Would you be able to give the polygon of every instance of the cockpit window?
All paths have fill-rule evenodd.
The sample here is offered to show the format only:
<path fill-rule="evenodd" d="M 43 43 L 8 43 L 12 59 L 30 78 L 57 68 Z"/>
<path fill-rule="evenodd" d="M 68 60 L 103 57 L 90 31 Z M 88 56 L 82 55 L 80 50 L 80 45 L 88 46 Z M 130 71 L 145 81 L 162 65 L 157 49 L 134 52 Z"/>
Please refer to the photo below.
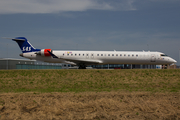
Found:
<path fill-rule="evenodd" d="M 169 55 L 161 54 L 161 56 L 167 56 Z"/>

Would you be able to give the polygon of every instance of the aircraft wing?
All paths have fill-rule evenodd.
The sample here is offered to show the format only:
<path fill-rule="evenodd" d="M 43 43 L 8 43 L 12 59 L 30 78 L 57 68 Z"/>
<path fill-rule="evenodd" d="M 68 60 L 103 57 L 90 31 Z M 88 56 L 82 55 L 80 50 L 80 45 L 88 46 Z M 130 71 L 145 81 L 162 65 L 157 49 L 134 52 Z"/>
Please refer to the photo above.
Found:
<path fill-rule="evenodd" d="M 98 60 L 84 59 L 70 59 L 61 57 L 60 59 L 63 59 L 67 61 L 73 62 L 77 64 L 95 64 L 104 63 L 102 61 Z"/>
<path fill-rule="evenodd" d="M 72 62 L 78 64 L 96 64 L 103 63 L 103 62 L 99 60 L 85 59 L 72 59 L 68 58 L 58 57 L 54 54 L 48 50 L 48 51 L 51 55 L 53 58 L 61 59 Z"/>

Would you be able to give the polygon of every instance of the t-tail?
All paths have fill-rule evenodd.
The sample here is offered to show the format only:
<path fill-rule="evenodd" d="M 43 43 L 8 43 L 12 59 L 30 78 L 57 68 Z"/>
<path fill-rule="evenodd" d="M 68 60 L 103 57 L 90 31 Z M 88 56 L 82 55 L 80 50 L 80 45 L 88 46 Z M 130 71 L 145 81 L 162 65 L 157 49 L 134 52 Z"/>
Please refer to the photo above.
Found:
<path fill-rule="evenodd" d="M 24 37 L 17 37 L 11 40 L 16 41 L 20 48 L 22 52 L 23 53 L 32 52 L 36 52 L 41 50 L 42 49 L 37 49 L 32 46 L 28 40 Z"/>

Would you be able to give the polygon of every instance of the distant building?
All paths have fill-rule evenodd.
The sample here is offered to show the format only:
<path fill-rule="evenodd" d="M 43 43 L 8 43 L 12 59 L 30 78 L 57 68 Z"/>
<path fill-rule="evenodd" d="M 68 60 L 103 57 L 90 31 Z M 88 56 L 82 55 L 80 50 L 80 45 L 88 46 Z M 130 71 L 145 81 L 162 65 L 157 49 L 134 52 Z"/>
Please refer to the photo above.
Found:
<path fill-rule="evenodd" d="M 62 69 L 62 66 L 61 65 L 51 64 L 38 63 L 34 60 L 19 59 L 9 58 L 1 58 L 0 61 L 0 69 L 8 69 L 6 70 L 11 69 Z"/>
<path fill-rule="evenodd" d="M 168 69 L 174 69 L 178 68 L 177 65 L 173 64 L 169 66 L 168 65 Z"/>
<path fill-rule="evenodd" d="M 1 59 L 0 60 L 0 69 L 16 69 L 19 67 L 17 66 L 24 65 L 30 65 L 34 64 L 35 61 L 33 60 L 17 59 L 9 58 L 3 58 Z"/>

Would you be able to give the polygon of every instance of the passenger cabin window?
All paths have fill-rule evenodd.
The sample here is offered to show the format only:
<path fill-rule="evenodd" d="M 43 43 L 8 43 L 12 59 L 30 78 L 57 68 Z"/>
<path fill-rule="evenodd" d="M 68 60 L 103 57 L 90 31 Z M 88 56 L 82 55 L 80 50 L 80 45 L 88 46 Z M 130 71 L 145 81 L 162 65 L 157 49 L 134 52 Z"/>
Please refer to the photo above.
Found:
<path fill-rule="evenodd" d="M 64 52 L 63 55 L 64 57 Z"/>
<path fill-rule="evenodd" d="M 84 54 L 83 55 L 84 57 Z"/>
<path fill-rule="evenodd" d="M 126 54 L 123 55 L 126 56 Z"/>
<path fill-rule="evenodd" d="M 122 54 L 119 55 L 122 56 Z"/>
<path fill-rule="evenodd" d="M 114 54 L 111 55 L 114 56 Z"/>
<path fill-rule="evenodd" d="M 118 54 L 115 55 L 118 56 Z"/>
<path fill-rule="evenodd" d="M 130 55 L 127 56 L 130 57 Z"/>
<path fill-rule="evenodd" d="M 87 55 L 88 57 L 88 54 Z"/>
<path fill-rule="evenodd" d="M 134 57 L 134 54 L 131 55 Z"/>
<path fill-rule="evenodd" d="M 77 55 L 76 53 L 75 56 Z"/>
<path fill-rule="evenodd" d="M 73 54 L 70 55 L 73 56 Z"/>
<path fill-rule="evenodd" d="M 99 54 L 96 55 L 99 56 Z"/>
<path fill-rule="evenodd" d="M 135 56 L 138 57 L 138 55 Z"/>
<path fill-rule="evenodd" d="M 100 55 L 103 56 L 103 54 Z"/>
<path fill-rule="evenodd" d="M 110 56 L 110 54 L 107 55 Z"/>
<path fill-rule="evenodd" d="M 79 55 L 80 57 L 80 54 Z"/>
<path fill-rule="evenodd" d="M 68 56 L 70 55 L 68 54 L 67 54 Z"/>

